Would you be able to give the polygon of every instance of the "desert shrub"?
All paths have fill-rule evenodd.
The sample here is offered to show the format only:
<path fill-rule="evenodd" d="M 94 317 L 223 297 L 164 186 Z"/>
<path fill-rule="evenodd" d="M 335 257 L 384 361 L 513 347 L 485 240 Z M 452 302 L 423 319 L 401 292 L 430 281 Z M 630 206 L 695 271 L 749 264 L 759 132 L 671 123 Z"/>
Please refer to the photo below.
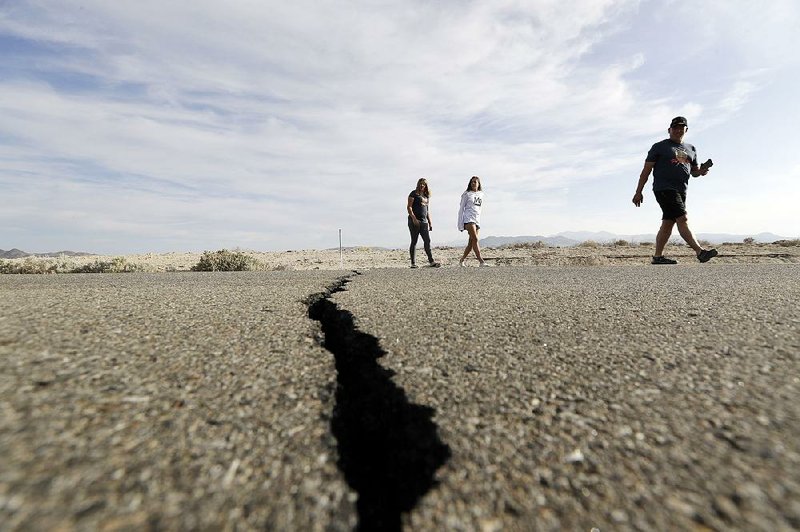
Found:
<path fill-rule="evenodd" d="M 547 244 L 541 241 L 534 242 L 523 242 L 513 243 L 506 246 L 501 246 L 516 250 L 521 249 L 539 249 L 547 247 Z"/>
<path fill-rule="evenodd" d="M 71 271 L 71 273 L 127 273 L 144 271 L 144 267 L 138 264 L 130 263 L 123 257 L 115 257 L 109 261 L 97 260 L 91 263 L 75 267 Z"/>
<path fill-rule="evenodd" d="M 713 245 L 710 241 L 702 239 L 698 241 L 698 243 L 699 245 L 704 248 L 708 248 L 713 247 Z"/>
<path fill-rule="evenodd" d="M 790 239 L 786 240 L 779 240 L 774 242 L 774 244 L 783 247 L 787 247 L 800 246 L 800 239 Z"/>
<path fill-rule="evenodd" d="M 650 247 L 654 246 L 654 243 L 652 242 L 644 242 L 644 241 L 639 243 L 639 246 L 644 247 Z"/>
<path fill-rule="evenodd" d="M 577 245 L 579 246 L 577 247 L 590 248 L 596 248 L 600 247 L 600 244 L 593 240 L 586 240 Z"/>
<path fill-rule="evenodd" d="M 619 239 L 615 241 L 614 240 L 613 245 L 616 247 L 627 247 L 631 244 L 629 242 L 623 239 Z"/>
<path fill-rule="evenodd" d="M 223 249 L 213 252 L 209 251 L 205 251 L 196 265 L 191 268 L 192 271 L 251 271 L 261 269 L 261 265 L 256 259 L 241 252 Z"/>
<path fill-rule="evenodd" d="M 73 261 L 62 258 L 57 259 L 34 257 L 27 257 L 23 260 L 0 260 L 0 274 L 37 274 L 70 273 L 75 266 Z"/>
<path fill-rule="evenodd" d="M 743 239 L 743 244 L 749 245 L 753 245 L 755 243 L 755 239 L 752 237 L 748 237 Z"/>
<path fill-rule="evenodd" d="M 36 274 L 55 273 L 51 264 L 46 261 L 38 260 L 30 257 L 20 261 L 0 260 L 0 273 L 5 274 Z"/>

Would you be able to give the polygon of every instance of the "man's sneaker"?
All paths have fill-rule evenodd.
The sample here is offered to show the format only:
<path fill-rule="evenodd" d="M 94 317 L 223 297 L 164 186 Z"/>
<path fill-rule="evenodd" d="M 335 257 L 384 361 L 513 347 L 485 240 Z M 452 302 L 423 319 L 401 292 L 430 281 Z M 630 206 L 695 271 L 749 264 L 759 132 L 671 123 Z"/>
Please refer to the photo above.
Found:
<path fill-rule="evenodd" d="M 465 260 L 460 260 L 459 263 L 459 267 L 466 267 L 466 265 L 464 261 Z"/>
<path fill-rule="evenodd" d="M 479 267 L 490 267 L 491 265 L 485 261 L 481 262 L 480 261 Z"/>
<path fill-rule="evenodd" d="M 430 263 L 429 261 L 429 266 L 435 268 L 437 268 L 441 266 L 441 264 L 437 262 L 433 261 L 431 261 Z"/>
<path fill-rule="evenodd" d="M 415 269 L 419 267 L 415 264 L 412 264 L 411 263 L 410 268 Z"/>
<path fill-rule="evenodd" d="M 718 254 L 717 250 L 713 248 L 709 250 L 701 250 L 697 255 L 698 260 L 702 263 L 704 263 L 708 261 L 712 258 L 717 256 Z"/>
<path fill-rule="evenodd" d="M 653 256 L 652 259 L 651 264 L 658 265 L 678 264 L 676 260 L 667 258 L 663 256 Z"/>

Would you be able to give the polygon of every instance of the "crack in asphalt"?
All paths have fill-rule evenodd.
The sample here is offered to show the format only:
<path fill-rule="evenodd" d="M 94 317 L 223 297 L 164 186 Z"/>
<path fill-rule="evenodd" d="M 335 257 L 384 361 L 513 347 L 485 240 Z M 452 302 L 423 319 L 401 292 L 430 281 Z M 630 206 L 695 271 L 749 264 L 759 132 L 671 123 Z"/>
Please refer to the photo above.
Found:
<path fill-rule="evenodd" d="M 410 403 L 404 390 L 392 382 L 394 372 L 381 366 L 377 360 L 386 354 L 375 337 L 358 330 L 351 313 L 338 307 L 329 297 L 342 290 L 359 272 L 340 278 L 325 292 L 314 295 L 307 299 L 309 317 L 321 323 L 324 340 L 321 344 L 334 355 L 337 374 L 335 404 L 331 421 L 331 430 L 337 441 L 338 465 L 350 487 L 358 493 L 357 509 L 359 521 L 356 530 L 402 530 L 402 513 L 408 513 L 428 491 L 436 485 L 435 473 L 451 456 L 450 448 L 439 438 L 436 424 L 432 420 L 435 410 L 431 407 Z"/>

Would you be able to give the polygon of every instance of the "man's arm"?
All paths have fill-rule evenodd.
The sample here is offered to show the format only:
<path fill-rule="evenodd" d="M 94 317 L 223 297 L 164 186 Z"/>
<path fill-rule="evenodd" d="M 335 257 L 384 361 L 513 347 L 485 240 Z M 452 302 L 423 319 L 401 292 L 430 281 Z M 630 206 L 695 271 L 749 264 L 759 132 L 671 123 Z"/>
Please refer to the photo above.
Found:
<path fill-rule="evenodd" d="M 695 165 L 692 166 L 691 170 L 691 174 L 693 177 L 704 176 L 708 173 L 709 169 L 705 166 L 701 164 L 699 167 Z"/>
<path fill-rule="evenodd" d="M 652 170 L 656 162 L 650 162 L 646 161 L 641 172 L 635 193 L 632 200 L 636 207 L 639 207 L 643 201 L 643 196 L 642 192 Z"/>
<path fill-rule="evenodd" d="M 697 160 L 697 155 L 695 150 L 694 158 L 691 162 L 691 166 L 690 175 L 693 177 L 703 176 L 707 174 L 709 170 L 710 164 L 707 168 L 706 163 L 698 165 Z"/>

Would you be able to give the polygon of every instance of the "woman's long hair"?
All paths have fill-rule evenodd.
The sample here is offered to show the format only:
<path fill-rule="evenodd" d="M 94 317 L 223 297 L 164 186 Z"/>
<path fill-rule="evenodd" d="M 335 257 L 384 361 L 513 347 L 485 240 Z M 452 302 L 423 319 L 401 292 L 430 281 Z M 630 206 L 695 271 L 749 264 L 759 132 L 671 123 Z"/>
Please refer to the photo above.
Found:
<path fill-rule="evenodd" d="M 417 183 L 417 185 L 415 190 L 419 189 L 420 185 L 424 185 L 424 191 L 421 195 L 427 198 L 431 197 L 431 193 L 426 179 L 424 178 L 420 178 Z"/>
<path fill-rule="evenodd" d="M 482 188 L 480 178 L 477 176 L 472 176 L 469 181 L 467 186 L 466 191 L 470 191 L 472 190 L 470 185 L 473 179 L 477 180 L 478 187 L 477 185 L 477 191 L 482 191 Z"/>

